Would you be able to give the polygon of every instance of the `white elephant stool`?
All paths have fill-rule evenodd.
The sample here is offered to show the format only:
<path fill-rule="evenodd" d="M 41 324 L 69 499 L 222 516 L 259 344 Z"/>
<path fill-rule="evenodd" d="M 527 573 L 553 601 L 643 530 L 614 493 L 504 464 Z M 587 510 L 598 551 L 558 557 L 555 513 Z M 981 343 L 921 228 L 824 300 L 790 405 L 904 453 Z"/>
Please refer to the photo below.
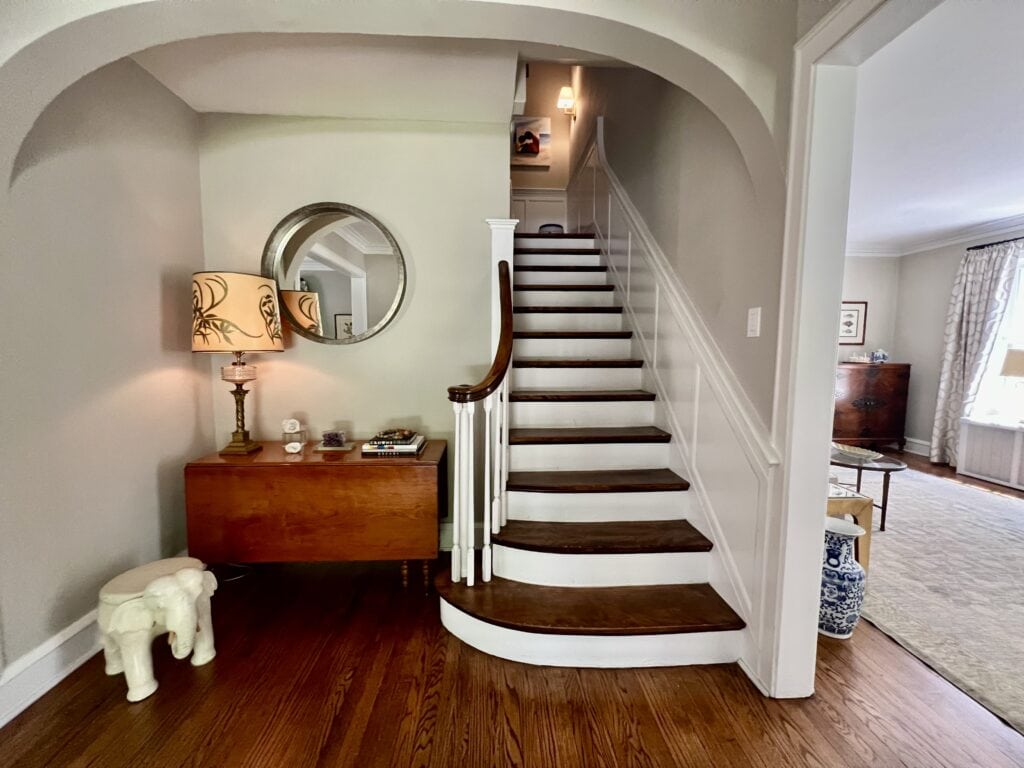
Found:
<path fill-rule="evenodd" d="M 101 588 L 99 595 L 98 620 L 108 676 L 124 673 L 128 687 L 127 700 L 133 702 L 141 701 L 154 693 L 158 686 L 153 674 L 151 643 L 156 636 L 167 633 L 173 656 L 180 660 L 192 653 L 192 666 L 203 666 L 215 657 L 210 599 L 217 586 L 216 579 L 199 559 L 184 557 L 159 560 L 130 570 L 114 578 Z"/>

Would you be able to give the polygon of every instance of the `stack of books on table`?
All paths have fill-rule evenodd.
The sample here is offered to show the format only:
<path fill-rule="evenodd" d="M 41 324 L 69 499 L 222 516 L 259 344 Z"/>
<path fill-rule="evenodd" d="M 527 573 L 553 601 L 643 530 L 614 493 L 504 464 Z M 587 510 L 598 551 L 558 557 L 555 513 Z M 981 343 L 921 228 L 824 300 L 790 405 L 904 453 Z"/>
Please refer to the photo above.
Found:
<path fill-rule="evenodd" d="M 361 450 L 363 455 L 416 455 L 422 450 L 425 444 L 425 436 L 409 429 L 389 429 L 380 432 L 367 442 L 363 444 Z"/>

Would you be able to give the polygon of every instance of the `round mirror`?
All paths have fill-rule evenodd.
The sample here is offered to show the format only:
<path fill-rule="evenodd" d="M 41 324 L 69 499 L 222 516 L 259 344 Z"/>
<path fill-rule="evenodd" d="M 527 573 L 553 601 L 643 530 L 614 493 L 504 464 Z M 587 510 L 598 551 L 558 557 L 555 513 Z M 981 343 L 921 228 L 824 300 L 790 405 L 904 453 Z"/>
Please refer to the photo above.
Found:
<path fill-rule="evenodd" d="M 263 253 L 262 274 L 277 281 L 281 295 L 281 314 L 295 332 L 310 340 L 331 344 L 349 344 L 367 339 L 383 330 L 396 315 L 404 295 L 406 276 L 404 259 L 395 238 L 377 219 L 359 208 L 339 203 L 323 202 L 305 206 L 287 215 L 272 231 Z"/>

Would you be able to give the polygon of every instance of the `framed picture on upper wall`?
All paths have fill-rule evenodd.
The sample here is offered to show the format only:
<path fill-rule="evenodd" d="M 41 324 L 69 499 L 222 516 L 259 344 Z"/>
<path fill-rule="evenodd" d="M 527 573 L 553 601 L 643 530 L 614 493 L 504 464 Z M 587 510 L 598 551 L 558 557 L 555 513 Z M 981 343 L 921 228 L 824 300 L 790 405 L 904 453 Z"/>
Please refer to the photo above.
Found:
<path fill-rule="evenodd" d="M 512 121 L 511 152 L 511 166 L 550 166 L 551 121 L 550 117 L 514 117 Z"/>
<path fill-rule="evenodd" d="M 841 305 L 839 328 L 839 345 L 864 345 L 865 339 L 867 301 L 843 301 Z"/>
<path fill-rule="evenodd" d="M 349 338 L 354 336 L 353 331 L 353 316 L 350 314 L 334 314 L 335 326 L 335 338 L 340 339 Z"/>

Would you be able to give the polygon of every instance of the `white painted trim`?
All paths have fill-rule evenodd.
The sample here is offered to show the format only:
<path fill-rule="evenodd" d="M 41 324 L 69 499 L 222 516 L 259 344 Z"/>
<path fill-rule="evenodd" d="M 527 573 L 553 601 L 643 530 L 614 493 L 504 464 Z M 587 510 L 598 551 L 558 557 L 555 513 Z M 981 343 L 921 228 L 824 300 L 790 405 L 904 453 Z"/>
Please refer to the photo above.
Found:
<path fill-rule="evenodd" d="M 852 248 L 848 248 L 845 254 L 847 258 L 898 258 L 903 254 L 897 251 L 880 248 L 876 249 L 859 245 Z"/>
<path fill-rule="evenodd" d="M 847 0 L 837 5 L 795 46 L 791 112 L 775 396 L 771 435 L 784 454 L 782 467 L 769 504 L 772 511 L 765 543 L 770 554 L 760 575 L 766 587 L 763 604 L 765 636 L 759 639 L 754 675 L 775 697 L 803 697 L 813 694 L 817 635 L 817 594 L 824 523 L 822 512 L 832 418 L 836 328 L 820 319 L 831 316 L 841 301 L 842 260 L 847 249 L 844 236 L 849 205 L 849 172 L 855 104 L 856 67 L 935 6 L 939 0 L 905 3 L 883 0 Z"/>
<path fill-rule="evenodd" d="M 6 667 L 0 677 L 0 727 L 9 722 L 94 655 L 101 648 L 96 625 L 97 610 L 94 609 Z"/>
<path fill-rule="evenodd" d="M 553 188 L 538 188 L 514 187 L 511 191 L 512 200 L 527 200 L 564 202 L 566 199 L 566 190 Z"/>
<path fill-rule="evenodd" d="M 489 655 L 534 665 L 587 668 L 618 668 L 680 666 L 684 665 L 730 663 L 738 659 L 746 630 L 653 635 L 609 636 L 539 634 L 501 627 L 473 617 L 440 598 L 441 623 L 453 634 L 469 645 Z"/>
<path fill-rule="evenodd" d="M 519 219 L 484 219 L 491 232 L 491 346 L 490 350 L 492 358 L 496 354 L 500 336 L 501 324 L 500 291 L 498 266 L 501 261 L 507 261 L 509 265 L 510 279 L 512 279 L 514 265 L 514 231 Z"/>
<path fill-rule="evenodd" d="M 711 556 L 709 552 L 663 552 L 620 554 L 568 554 L 532 551 L 495 544 L 493 554 L 495 575 L 514 581 L 536 585 L 574 587 L 601 587 L 704 583 L 708 582 Z"/>
<path fill-rule="evenodd" d="M 922 440 L 915 438 L 905 437 L 905 450 L 910 453 L 923 456 L 930 456 L 931 445 L 930 441 Z"/>

